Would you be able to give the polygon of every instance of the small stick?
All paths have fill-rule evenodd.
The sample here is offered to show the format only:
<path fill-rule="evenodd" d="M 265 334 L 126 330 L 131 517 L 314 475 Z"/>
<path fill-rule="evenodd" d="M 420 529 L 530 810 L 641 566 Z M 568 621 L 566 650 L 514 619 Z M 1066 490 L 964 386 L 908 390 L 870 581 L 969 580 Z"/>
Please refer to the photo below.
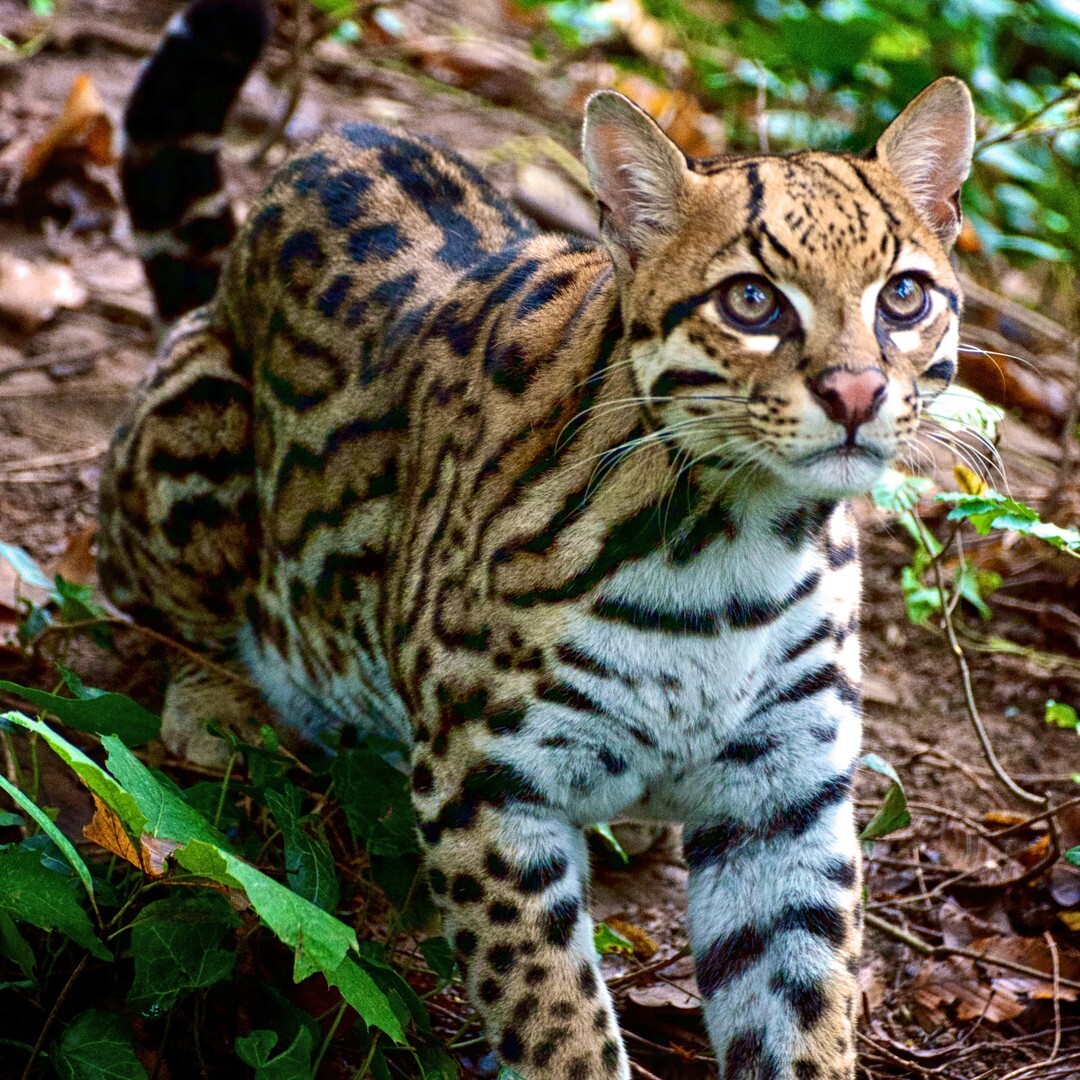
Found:
<path fill-rule="evenodd" d="M 1048 930 L 1044 930 L 1043 937 L 1051 953 L 1053 968 L 1053 987 L 1052 991 L 1053 999 L 1055 1035 L 1052 1050 L 1046 1061 L 1047 1066 L 1055 1061 L 1059 1053 L 1062 1034 L 1060 996 L 1060 963 L 1057 945 L 1053 937 Z"/>
<path fill-rule="evenodd" d="M 933 946 L 921 938 L 890 923 L 867 910 L 864 917 L 867 924 L 929 958 L 946 958 L 952 956 L 958 956 L 1040 980 L 1045 982 L 1048 978 L 1047 973 L 1021 964 L 979 953 L 972 949 L 952 947 L 944 945 Z M 1066 986 L 1073 989 L 1080 989 L 1080 981 L 1065 978 L 1058 976 L 1058 986 Z"/>
<path fill-rule="evenodd" d="M 947 592 L 939 560 L 935 559 L 932 564 L 942 607 L 943 622 L 950 648 L 955 658 L 962 683 L 967 711 L 988 763 L 996 776 L 1016 797 L 1030 803 L 1046 805 L 1045 798 L 1026 791 L 1011 778 L 998 759 L 981 718 L 974 695 L 968 666 L 962 649 L 957 638 L 949 609 Z M 921 530 L 925 528 L 920 520 L 915 516 Z"/>

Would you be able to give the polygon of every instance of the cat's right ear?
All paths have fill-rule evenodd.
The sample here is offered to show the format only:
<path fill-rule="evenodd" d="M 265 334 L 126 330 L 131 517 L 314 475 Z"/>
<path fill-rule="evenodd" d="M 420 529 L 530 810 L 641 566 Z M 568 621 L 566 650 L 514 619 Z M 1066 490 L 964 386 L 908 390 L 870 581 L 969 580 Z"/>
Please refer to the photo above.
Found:
<path fill-rule="evenodd" d="M 594 93 L 587 101 L 583 134 L 583 156 L 593 190 L 600 205 L 601 234 L 617 260 L 634 267 L 645 252 L 659 240 L 675 233 L 682 217 L 681 207 L 689 173 L 684 155 L 645 111 L 618 92 L 604 90 Z"/>
<path fill-rule="evenodd" d="M 875 153 L 892 171 L 899 180 L 920 217 L 938 236 L 947 250 L 953 244 L 961 229 L 960 189 L 971 169 L 975 138 L 974 111 L 970 92 L 964 83 L 953 77 L 943 77 L 934 82 L 915 98 L 890 125 L 876 144 Z"/>

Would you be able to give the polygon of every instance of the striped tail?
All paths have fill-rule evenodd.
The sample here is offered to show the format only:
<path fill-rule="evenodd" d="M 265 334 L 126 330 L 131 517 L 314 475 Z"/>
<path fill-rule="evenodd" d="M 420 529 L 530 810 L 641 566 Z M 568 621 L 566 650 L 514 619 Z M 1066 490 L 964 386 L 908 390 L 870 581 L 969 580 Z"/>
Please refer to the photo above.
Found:
<path fill-rule="evenodd" d="M 134 238 L 161 317 L 168 321 L 212 298 L 227 250 L 236 230 L 236 220 L 226 194 L 218 154 L 220 136 L 230 107 L 267 42 L 272 22 L 263 0 L 196 0 L 170 22 L 160 43 L 138 79 L 125 112 L 121 182 L 132 223 Z"/>

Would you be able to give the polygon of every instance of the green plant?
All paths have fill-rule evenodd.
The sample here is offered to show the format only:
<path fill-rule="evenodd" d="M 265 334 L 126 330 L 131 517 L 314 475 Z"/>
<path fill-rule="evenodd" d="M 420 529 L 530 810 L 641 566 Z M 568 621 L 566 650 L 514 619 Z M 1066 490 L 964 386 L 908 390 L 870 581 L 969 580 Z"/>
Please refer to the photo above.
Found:
<path fill-rule="evenodd" d="M 391 763 L 402 748 L 389 744 L 344 747 L 302 771 L 305 791 L 292 782 L 299 763 L 280 753 L 269 730 L 259 747 L 233 742 L 234 762 L 247 762 L 218 782 L 200 781 L 184 789 L 143 763 L 126 744 L 143 742 L 156 732 L 156 720 L 122 694 L 93 694 L 67 672 L 64 681 L 87 696 L 66 699 L 6 682 L 3 688 L 86 730 L 125 732 L 95 736 L 90 755 L 43 721 L 12 711 L 1 718 L 11 760 L 36 760 L 41 745 L 51 749 L 89 792 L 97 810 L 86 834 L 115 858 L 82 857 L 39 803 L 35 773 L 0 784 L 21 813 L 6 813 L 0 827 L 25 831 L 23 840 L 0 844 L 0 953 L 22 976 L 3 988 L 25 1000 L 55 1000 L 55 1007 L 35 1046 L 22 1046 L 32 1059 L 46 1053 L 61 1076 L 146 1075 L 134 1056 L 133 1021 L 193 1027 L 196 1041 L 210 1011 L 223 1023 L 239 957 L 265 953 L 267 966 L 292 970 L 293 982 L 321 978 L 332 1030 L 326 1037 L 308 1014 L 277 990 L 264 1020 L 285 1019 L 274 1031 L 236 1032 L 236 1054 L 262 1077 L 313 1076 L 338 1026 L 347 1020 L 375 1076 L 388 1076 L 389 1061 L 408 1057 L 410 1074 L 426 1077 L 456 1077 L 456 1069 L 431 1027 L 419 990 L 395 969 L 397 943 L 405 934 L 419 945 L 414 957 L 421 992 L 449 981 L 455 971 L 447 942 L 429 932 L 434 915 L 420 874 L 405 775 Z M 359 941 L 348 912 L 358 896 L 387 898 L 378 933 Z M 76 1009 L 80 982 L 95 970 L 113 1008 Z M 334 805 L 341 805 L 344 829 L 330 819 Z M 37 945 L 25 937 L 27 927 L 38 931 Z"/>

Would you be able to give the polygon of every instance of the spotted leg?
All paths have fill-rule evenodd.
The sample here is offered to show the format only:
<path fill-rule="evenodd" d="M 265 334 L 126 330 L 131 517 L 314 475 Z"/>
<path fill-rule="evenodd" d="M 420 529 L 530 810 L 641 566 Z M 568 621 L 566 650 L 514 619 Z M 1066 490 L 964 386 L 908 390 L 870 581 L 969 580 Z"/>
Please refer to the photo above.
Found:
<path fill-rule="evenodd" d="M 788 735 L 740 742 L 729 747 L 697 794 L 699 813 L 712 801 L 714 810 L 686 829 L 685 853 L 690 869 L 689 902 L 691 937 L 706 1022 L 724 1080 L 847 1080 L 854 1075 L 855 966 L 861 943 L 860 872 L 850 790 L 854 762 L 853 739 L 843 737 L 841 728 L 858 724 L 851 708 L 833 698 L 833 714 L 818 724 L 784 726 L 792 717 L 773 716 L 774 730 Z M 822 753 L 821 732 L 837 731 L 838 715 L 842 734 Z"/>
<path fill-rule="evenodd" d="M 475 760 L 448 795 L 441 778 L 451 773 L 444 759 L 431 756 L 428 745 L 420 744 L 414 756 L 414 794 L 433 892 L 444 913 L 445 933 L 455 944 L 470 994 L 498 1058 L 527 1080 L 627 1080 L 630 1074 L 608 992 L 599 972 L 590 919 L 584 905 L 588 876 L 587 850 L 581 830 L 536 797 L 512 769 L 489 761 Z"/>

